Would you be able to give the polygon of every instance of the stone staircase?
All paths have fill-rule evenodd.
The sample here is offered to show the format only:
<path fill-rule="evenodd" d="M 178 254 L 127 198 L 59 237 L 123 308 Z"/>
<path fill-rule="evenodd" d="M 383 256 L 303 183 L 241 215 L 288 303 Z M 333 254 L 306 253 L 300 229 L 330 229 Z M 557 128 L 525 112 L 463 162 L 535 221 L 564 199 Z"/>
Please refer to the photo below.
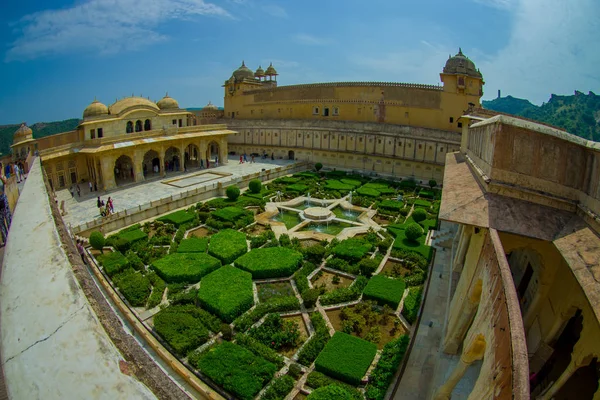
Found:
<path fill-rule="evenodd" d="M 443 230 L 436 231 L 432 237 L 433 245 L 440 247 L 451 249 L 452 245 L 456 232 L 452 229 L 441 229 Z"/>

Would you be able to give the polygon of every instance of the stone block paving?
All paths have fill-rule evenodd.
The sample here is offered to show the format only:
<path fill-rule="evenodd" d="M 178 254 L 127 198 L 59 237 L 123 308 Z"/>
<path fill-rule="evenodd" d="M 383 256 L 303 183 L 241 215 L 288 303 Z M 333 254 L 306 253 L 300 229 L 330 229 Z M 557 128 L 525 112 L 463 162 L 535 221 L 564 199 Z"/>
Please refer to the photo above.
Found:
<path fill-rule="evenodd" d="M 113 199 L 115 212 L 137 207 L 144 204 L 174 195 L 178 195 L 197 188 L 221 182 L 227 182 L 234 178 L 254 173 L 259 173 L 264 169 L 269 170 L 277 167 L 291 165 L 296 161 L 284 160 L 259 160 L 254 163 L 239 164 L 235 158 L 230 158 L 228 164 L 201 170 L 196 168 L 185 173 L 168 173 L 165 178 L 158 178 L 105 191 L 90 192 L 87 182 L 79 184 L 81 191 L 80 198 L 75 191 L 72 198 L 68 188 L 56 192 L 57 199 L 60 205 L 64 199 L 67 214 L 63 218 L 66 223 L 76 226 L 101 217 L 97 205 L 97 197 L 100 196 L 105 202 L 109 196 Z M 229 175 L 210 180 L 197 179 L 197 184 L 189 186 L 179 187 L 163 182 L 178 179 L 187 179 L 186 184 L 194 181 L 193 176 L 203 171 Z"/>
<path fill-rule="evenodd" d="M 451 356 L 443 353 L 442 346 L 447 308 L 450 301 L 451 257 L 451 250 L 442 248 L 436 245 L 436 253 L 431 273 L 431 281 L 416 338 L 405 370 L 395 395 L 393 399 L 428 400 L 432 399 L 436 391 L 446 380 L 450 375 L 458 362 L 459 356 Z M 467 399 L 478 377 L 481 363 L 477 363 L 469 368 L 452 393 L 452 400 L 458 400 Z"/>

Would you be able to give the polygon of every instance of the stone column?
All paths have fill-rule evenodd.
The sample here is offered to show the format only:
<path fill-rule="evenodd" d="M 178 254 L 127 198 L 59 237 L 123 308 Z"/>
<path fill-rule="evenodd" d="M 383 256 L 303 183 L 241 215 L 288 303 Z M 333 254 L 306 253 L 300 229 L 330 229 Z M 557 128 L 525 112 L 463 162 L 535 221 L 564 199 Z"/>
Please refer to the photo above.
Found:
<path fill-rule="evenodd" d="M 165 149 L 163 148 L 161 148 L 159 155 L 159 165 L 160 175 L 161 177 L 165 177 L 166 176 L 165 165 Z"/>
<path fill-rule="evenodd" d="M 443 346 L 444 352 L 450 354 L 456 354 L 473 318 L 476 313 L 480 301 L 482 290 L 482 280 L 478 279 L 472 286 L 467 299 L 458 298 L 456 304 L 453 298 L 446 334 Z"/>
<path fill-rule="evenodd" d="M 449 400 L 456 385 L 461 379 L 468 368 L 472 363 L 483 358 L 486 346 L 485 338 L 482 334 L 478 334 L 468 346 L 465 345 L 465 349 L 460 358 L 459 362 L 446 382 L 439 388 L 434 396 L 434 400 Z"/>
<path fill-rule="evenodd" d="M 141 182 L 145 180 L 145 178 L 143 174 L 143 163 L 144 159 L 142 154 L 138 151 L 137 151 L 135 152 L 134 152 L 132 161 L 133 161 L 134 174 L 134 178 L 135 182 Z"/>
<path fill-rule="evenodd" d="M 114 161 L 113 157 L 106 157 L 101 160 L 101 166 L 103 181 L 103 190 L 109 190 L 116 187 L 116 183 L 114 175 Z"/>
<path fill-rule="evenodd" d="M 226 165 L 228 162 L 228 144 L 227 137 L 223 137 L 221 140 L 221 144 L 220 145 L 222 156 L 220 156 L 220 164 Z"/>
<path fill-rule="evenodd" d="M 472 234 L 472 226 L 464 226 L 458 248 L 453 265 L 453 271 L 457 272 L 461 271 L 464 265 L 465 258 L 469 245 Z"/>

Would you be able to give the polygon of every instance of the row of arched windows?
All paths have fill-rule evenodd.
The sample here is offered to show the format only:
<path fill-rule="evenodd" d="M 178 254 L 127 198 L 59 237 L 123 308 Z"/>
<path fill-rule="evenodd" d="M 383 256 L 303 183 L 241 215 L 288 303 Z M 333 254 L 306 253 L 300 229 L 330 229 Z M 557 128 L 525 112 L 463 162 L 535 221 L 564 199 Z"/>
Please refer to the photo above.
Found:
<path fill-rule="evenodd" d="M 135 132 L 148 131 L 152 129 L 150 119 L 146 119 L 143 124 L 141 120 L 137 120 L 135 123 Z M 126 127 L 126 133 L 133 133 L 134 131 L 134 124 L 132 121 L 128 121 Z"/>

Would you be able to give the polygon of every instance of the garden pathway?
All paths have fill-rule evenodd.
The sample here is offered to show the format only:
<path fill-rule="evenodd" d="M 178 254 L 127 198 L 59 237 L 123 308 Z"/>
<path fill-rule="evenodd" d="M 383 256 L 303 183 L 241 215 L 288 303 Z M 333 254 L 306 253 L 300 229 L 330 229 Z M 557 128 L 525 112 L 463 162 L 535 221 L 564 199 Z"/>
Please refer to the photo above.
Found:
<path fill-rule="evenodd" d="M 239 164 L 234 158 L 230 158 L 228 164 L 206 170 L 192 170 L 185 173 L 169 173 L 165 179 L 151 180 L 136 184 L 132 184 L 107 191 L 90 192 L 86 183 L 80 184 L 81 190 L 81 197 L 71 196 L 68 188 L 56 192 L 57 199 L 59 204 L 64 200 L 67 213 L 63 218 L 66 223 L 74 226 L 100 218 L 99 212 L 96 203 L 99 195 L 105 202 L 110 195 L 114 201 L 115 212 L 136 207 L 140 205 L 208 185 L 212 185 L 217 182 L 228 181 L 233 177 L 238 177 L 259 172 L 263 169 L 269 170 L 278 167 L 293 164 L 295 161 L 283 160 L 259 160 L 254 163 Z M 190 186 L 180 187 L 163 183 L 174 178 L 185 178 L 197 174 L 202 171 L 208 171 L 228 175 L 220 178 L 204 182 L 200 181 L 196 184 Z"/>

